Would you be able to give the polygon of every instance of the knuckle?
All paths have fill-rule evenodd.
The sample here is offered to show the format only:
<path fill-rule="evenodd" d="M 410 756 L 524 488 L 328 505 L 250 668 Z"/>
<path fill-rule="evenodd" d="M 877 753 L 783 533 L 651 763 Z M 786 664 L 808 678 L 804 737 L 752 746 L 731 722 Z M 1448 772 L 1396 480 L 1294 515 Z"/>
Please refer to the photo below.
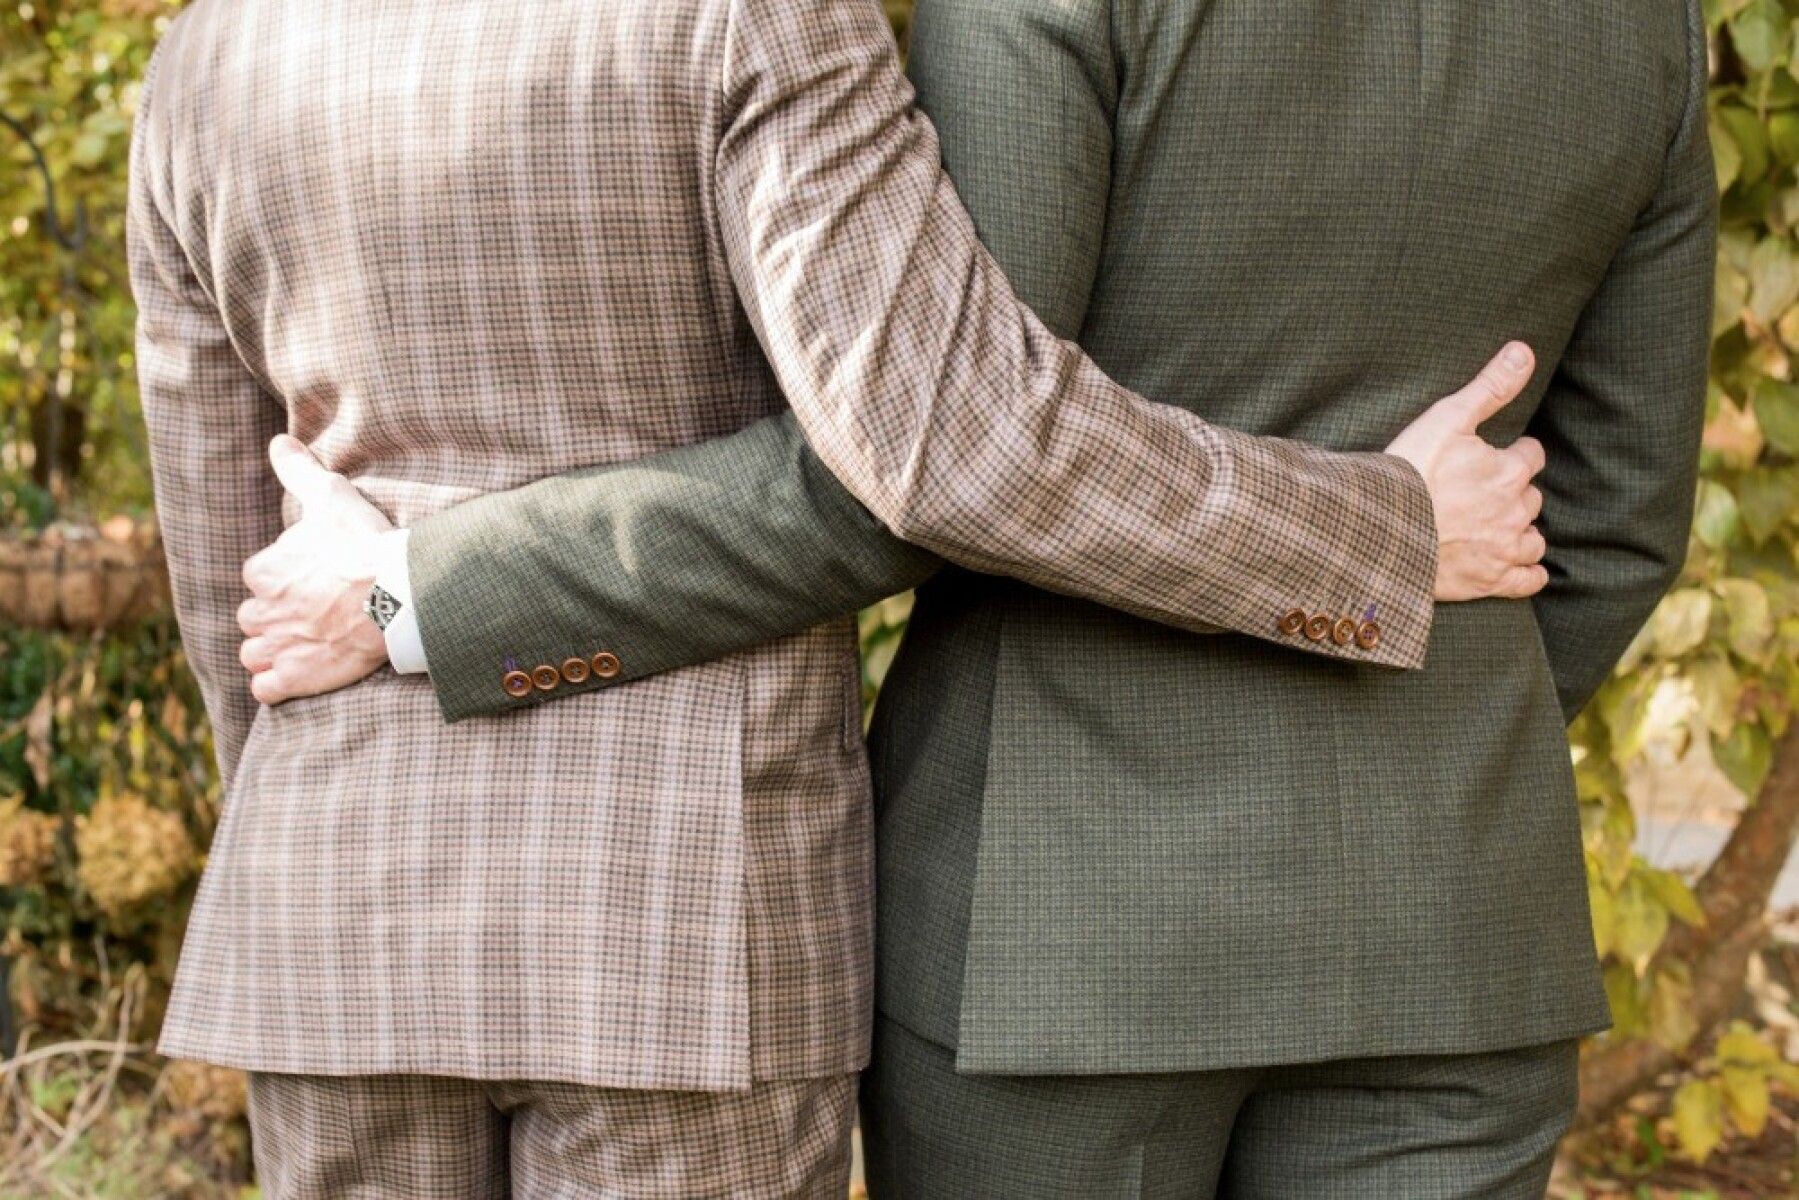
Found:
<path fill-rule="evenodd" d="M 1547 573 L 1540 567 L 1528 566 L 1519 568 L 1516 574 L 1516 582 L 1515 593 L 1517 597 L 1522 598 L 1533 595 L 1542 589 L 1547 583 Z"/>
<path fill-rule="evenodd" d="M 1497 365 L 1487 367 L 1482 376 L 1483 391 L 1489 407 L 1508 401 L 1518 393 L 1515 381 L 1503 373 Z"/>

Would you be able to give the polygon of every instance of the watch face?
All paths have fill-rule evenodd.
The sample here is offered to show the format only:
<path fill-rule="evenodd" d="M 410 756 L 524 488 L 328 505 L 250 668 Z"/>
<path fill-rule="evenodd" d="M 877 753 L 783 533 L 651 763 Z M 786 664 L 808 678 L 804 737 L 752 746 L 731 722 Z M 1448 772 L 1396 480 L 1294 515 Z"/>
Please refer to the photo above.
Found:
<path fill-rule="evenodd" d="M 399 612 L 401 605 L 397 599 L 377 585 L 372 588 L 364 607 L 366 613 L 378 628 L 384 632 Z"/>

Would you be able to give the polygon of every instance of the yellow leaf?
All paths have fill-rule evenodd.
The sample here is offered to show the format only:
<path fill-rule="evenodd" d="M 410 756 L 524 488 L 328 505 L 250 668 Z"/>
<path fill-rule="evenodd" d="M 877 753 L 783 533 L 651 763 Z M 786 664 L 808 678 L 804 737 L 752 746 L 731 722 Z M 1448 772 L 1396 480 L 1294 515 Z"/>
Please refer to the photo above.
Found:
<path fill-rule="evenodd" d="M 1649 702 L 1655 679 L 1641 672 L 1634 676 L 1619 680 L 1618 685 L 1601 692 L 1597 703 L 1611 739 L 1613 759 L 1619 763 L 1627 763 L 1641 753 L 1648 731 Z"/>
<path fill-rule="evenodd" d="M 1757 243 L 1750 257 L 1751 311 L 1764 326 L 1775 321 L 1799 298 L 1799 254 L 1784 238 L 1768 237 Z M 1765 167 L 1765 159 L 1745 154 L 1743 165 L 1751 170 Z M 1751 122 L 1740 122 L 1733 134 L 1753 127 Z"/>
<path fill-rule="evenodd" d="M 1612 895 L 1590 871 L 1588 881 L 1589 904 L 1597 956 L 1603 958 L 1615 948 L 1615 907 Z"/>
<path fill-rule="evenodd" d="M 1684 1049 L 1697 1034 L 1697 1022 L 1693 1011 L 1690 981 L 1684 975 L 1670 972 L 1657 972 L 1649 992 L 1649 1017 L 1650 1033 L 1654 1040 L 1668 1049 L 1678 1051 Z"/>
<path fill-rule="evenodd" d="M 1651 893 L 1666 907 L 1673 916 L 1689 925 L 1698 926 L 1704 924 L 1705 916 L 1694 894 L 1686 882 L 1672 872 L 1655 868 L 1643 867 L 1640 874 Z"/>
<path fill-rule="evenodd" d="M 1616 897 L 1615 942 L 1617 954 L 1640 967 L 1661 944 L 1669 926 L 1669 911 L 1655 897 L 1639 876 L 1633 876 Z"/>
<path fill-rule="evenodd" d="M 1640 996 L 1639 982 L 1632 968 L 1627 964 L 1614 961 L 1604 965 L 1603 982 L 1614 1024 L 1614 1033 L 1620 1037 L 1637 1036 L 1643 1032 L 1645 1018 Z"/>
<path fill-rule="evenodd" d="M 1656 608 L 1651 622 L 1654 650 L 1662 658 L 1675 658 L 1687 654 L 1703 642 L 1709 629 L 1713 606 L 1712 594 L 1702 589 L 1689 587 L 1676 590 L 1667 595 Z"/>
<path fill-rule="evenodd" d="M 1624 798 L 1614 796 L 1606 804 L 1595 835 L 1589 845 L 1604 884 L 1615 892 L 1623 887 L 1635 860 L 1634 847 L 1636 828 L 1633 814 Z"/>
<path fill-rule="evenodd" d="M 1752 1138 L 1760 1136 L 1768 1119 L 1770 1104 L 1768 1081 L 1766 1074 L 1758 1070 L 1739 1067 L 1725 1067 L 1719 1072 L 1725 1104 L 1734 1123 L 1746 1135 Z"/>
<path fill-rule="evenodd" d="M 1713 736 L 1720 739 L 1727 737 L 1737 722 L 1739 698 L 1742 692 L 1742 682 L 1730 662 L 1722 655 L 1710 655 L 1686 668 L 1685 675 L 1690 686 L 1699 712 Z"/>
<path fill-rule="evenodd" d="M 1674 1124 L 1682 1153 L 1696 1161 L 1703 1162 L 1722 1141 L 1724 1133 L 1724 1115 L 1722 1098 L 1717 1087 L 1705 1080 L 1689 1080 L 1676 1091 L 1673 1103 Z"/>
<path fill-rule="evenodd" d="M 1779 1060 L 1779 1053 L 1774 1047 L 1759 1037 L 1751 1027 L 1742 1021 L 1737 1021 L 1717 1042 L 1716 1053 L 1720 1063 L 1729 1066 L 1752 1067 L 1770 1065 Z"/>
<path fill-rule="evenodd" d="M 1749 290 L 1749 280 L 1746 274 L 1720 259 L 1716 267 L 1714 297 L 1713 332 L 1714 338 L 1738 324 L 1748 300 Z"/>
<path fill-rule="evenodd" d="M 1764 447 L 1764 439 L 1753 413 L 1747 405 L 1739 406 L 1726 395 L 1719 399 L 1716 413 L 1707 423 L 1704 430 L 1703 444 L 1706 449 L 1718 454 L 1733 466 L 1743 470 L 1757 463 Z M 1791 312 L 1799 315 L 1799 307 Z"/>
<path fill-rule="evenodd" d="M 1731 648 L 1738 656 L 1747 660 L 1757 660 L 1765 650 L 1774 633 L 1774 625 L 1769 597 L 1765 588 L 1749 579 L 1732 578 L 1718 581 L 1716 587 L 1723 599 L 1728 617 L 1728 634 Z"/>
<path fill-rule="evenodd" d="M 1714 152 L 1714 165 L 1719 192 L 1726 191 L 1739 175 L 1742 166 L 1743 156 L 1725 125 L 1714 116 L 1710 120 L 1710 139 Z"/>
<path fill-rule="evenodd" d="M 883 601 L 877 606 L 886 625 L 895 626 L 907 623 L 912 611 L 915 593 L 907 592 Z"/>

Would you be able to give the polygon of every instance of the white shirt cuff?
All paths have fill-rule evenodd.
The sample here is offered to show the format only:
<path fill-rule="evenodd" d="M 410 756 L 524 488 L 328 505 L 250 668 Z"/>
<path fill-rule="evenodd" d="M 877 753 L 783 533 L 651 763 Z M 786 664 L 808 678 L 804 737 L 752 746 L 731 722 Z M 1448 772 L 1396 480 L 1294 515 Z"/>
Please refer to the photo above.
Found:
<path fill-rule="evenodd" d="M 392 669 L 401 674 L 425 674 L 429 670 L 410 582 L 408 555 L 410 531 L 402 529 L 380 534 L 375 583 L 399 602 L 400 610 L 383 633 Z"/>

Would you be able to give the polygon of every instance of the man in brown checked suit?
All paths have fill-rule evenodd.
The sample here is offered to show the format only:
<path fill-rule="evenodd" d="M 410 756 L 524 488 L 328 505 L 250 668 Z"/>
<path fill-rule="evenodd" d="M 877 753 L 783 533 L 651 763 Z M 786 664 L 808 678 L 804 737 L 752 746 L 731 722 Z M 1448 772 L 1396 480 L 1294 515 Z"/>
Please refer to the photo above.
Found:
<path fill-rule="evenodd" d="M 133 165 L 132 264 L 142 315 L 140 366 L 162 519 L 184 636 L 211 713 L 228 800 L 189 932 L 162 1050 L 250 1069 L 259 1168 L 269 1196 L 841 1195 L 854 1084 L 870 1032 L 870 843 L 853 632 L 845 619 L 720 660 L 524 713 L 445 727 L 426 682 L 387 673 L 336 694 L 259 710 L 283 682 L 266 670 L 253 690 L 237 663 L 241 563 L 283 532 L 281 491 L 263 456 L 271 436 L 289 431 L 404 527 L 465 500 L 588 464 L 619 462 L 771 421 L 794 422 L 879 521 L 950 560 L 1084 596 L 1175 625 L 1281 637 L 1269 615 L 1298 606 L 1379 605 L 1381 637 L 1293 643 L 1314 654 L 1408 669 L 1421 663 L 1437 598 L 1529 593 L 1542 583 L 1527 491 L 1538 448 L 1490 451 L 1470 431 L 1529 377 L 1527 354 L 1441 404 L 1395 444 L 1409 461 L 1245 437 L 1125 393 L 1018 304 L 953 197 L 876 5 L 859 0 L 310 3 L 200 0 L 169 32 L 145 85 Z M 562 663 L 504 674 L 546 691 L 599 674 L 648 672 L 598 644 Z"/>

